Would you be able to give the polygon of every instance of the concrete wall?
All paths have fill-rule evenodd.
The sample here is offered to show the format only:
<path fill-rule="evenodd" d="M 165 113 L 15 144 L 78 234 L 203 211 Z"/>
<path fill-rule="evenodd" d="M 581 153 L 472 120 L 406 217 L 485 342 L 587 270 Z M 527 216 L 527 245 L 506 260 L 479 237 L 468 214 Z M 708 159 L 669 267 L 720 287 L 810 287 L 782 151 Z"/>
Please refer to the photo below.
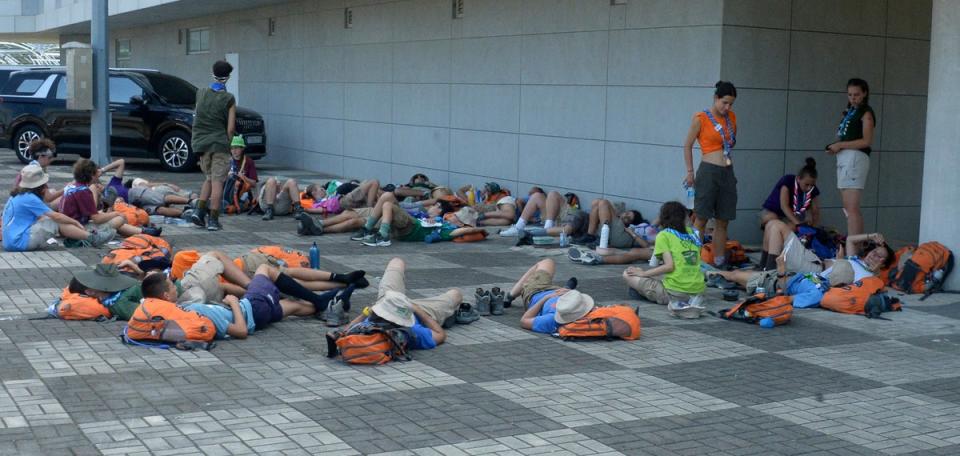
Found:
<path fill-rule="evenodd" d="M 36 31 L 36 15 L 39 8 L 39 0 L 0 0 L 0 34 L 28 33 Z"/>
<path fill-rule="evenodd" d="M 496 180 L 521 193 L 534 184 L 563 191 L 577 191 L 585 201 L 600 196 L 623 201 L 652 217 L 661 202 L 681 197 L 684 168 L 680 146 L 692 114 L 710 104 L 713 83 L 722 76 L 742 88 L 736 107 L 741 125 L 736 154 L 741 204 L 733 235 L 747 241 L 759 240 L 754 213 L 780 174 L 793 171 L 811 153 L 821 162 L 826 220 L 842 226 L 832 161 L 819 151 L 830 140 L 844 103 L 845 80 L 856 74 L 875 87 L 872 101 L 880 118 L 878 144 L 866 197 L 868 229 L 878 225 L 896 238 L 916 239 L 920 180 L 930 1 L 818 1 L 816 5 L 790 0 L 633 0 L 612 7 L 609 0 L 467 0 L 465 18 L 453 20 L 450 0 L 363 1 L 359 0 L 297 2 L 114 32 L 115 37 L 132 39 L 132 66 L 155 67 L 201 84 L 208 83 L 211 62 L 227 53 L 239 53 L 239 102 L 266 115 L 270 139 L 270 159 L 300 168 L 400 183 L 419 170 L 450 185 Z M 187 56 L 177 30 L 211 26 L 211 53 Z M 344 7 L 352 7 L 353 28 L 344 29 Z M 268 17 L 276 21 L 275 35 L 268 35 Z M 878 191 L 878 177 L 893 183 Z"/>
<path fill-rule="evenodd" d="M 871 85 L 871 103 L 879 119 L 871 161 L 871 168 L 863 203 L 866 229 L 883 231 L 889 238 L 916 242 L 918 235 L 924 141 L 931 10 L 930 0 L 845 1 L 827 0 L 727 0 L 724 4 L 724 17 L 722 77 L 737 82 L 740 96 L 735 107 L 743 127 L 737 146 L 740 209 L 733 228 L 736 232 L 759 235 L 753 215 L 772 184 L 770 174 L 796 172 L 808 155 L 818 161 L 825 222 L 836 227 L 846 228 L 836 183 L 835 158 L 822 153 L 824 145 L 832 141 L 846 102 L 845 85 L 848 78 L 861 77 Z"/>

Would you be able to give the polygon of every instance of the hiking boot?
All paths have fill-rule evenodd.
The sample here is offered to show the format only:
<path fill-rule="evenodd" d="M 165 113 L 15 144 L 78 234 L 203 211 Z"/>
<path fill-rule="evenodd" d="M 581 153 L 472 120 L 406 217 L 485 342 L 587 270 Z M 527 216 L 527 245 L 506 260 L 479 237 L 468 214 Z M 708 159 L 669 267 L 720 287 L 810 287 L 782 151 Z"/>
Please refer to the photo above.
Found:
<path fill-rule="evenodd" d="M 208 213 L 204 210 L 200 210 L 198 209 L 191 215 L 190 220 L 194 225 L 201 227 L 206 227 L 207 223 L 206 217 Z"/>
<path fill-rule="evenodd" d="M 507 229 L 498 231 L 501 237 L 516 237 L 520 235 L 522 230 L 518 229 L 515 225 Z"/>
<path fill-rule="evenodd" d="M 162 231 L 162 227 L 152 226 L 145 226 L 141 228 L 141 230 L 142 234 L 146 234 L 152 236 L 161 236 Z"/>
<path fill-rule="evenodd" d="M 316 224 L 314 218 L 305 214 L 301 214 L 301 216 L 297 218 L 298 222 L 298 226 L 297 233 L 300 235 L 306 235 L 315 236 L 323 234 L 323 227 L 322 220 L 319 220 L 319 226 Z"/>
<path fill-rule="evenodd" d="M 292 212 L 294 218 L 299 219 L 305 213 L 303 208 L 299 203 L 295 203 L 293 206 Z"/>
<path fill-rule="evenodd" d="M 354 233 L 350 238 L 351 241 L 363 241 L 372 233 L 364 227 L 360 230 Z"/>
<path fill-rule="evenodd" d="M 206 225 L 206 229 L 209 231 L 218 231 L 222 230 L 222 226 L 217 218 L 212 217 L 207 220 Z"/>
<path fill-rule="evenodd" d="M 475 308 L 468 303 L 461 303 L 459 307 L 454 316 L 457 324 L 469 324 L 480 319 L 480 315 Z"/>
<path fill-rule="evenodd" d="M 91 231 L 87 239 L 80 242 L 80 246 L 87 247 L 100 248 L 115 238 L 116 234 L 115 230 L 110 229 L 108 230 L 97 230 Z"/>
<path fill-rule="evenodd" d="M 364 239 L 363 244 L 367 246 L 378 247 L 386 247 L 392 245 L 391 240 L 387 237 L 382 236 L 378 232 L 369 239 Z"/>
<path fill-rule="evenodd" d="M 593 251 L 585 251 L 581 252 L 580 263 L 586 265 L 598 265 L 602 263 L 602 256 Z"/>
<path fill-rule="evenodd" d="M 582 245 L 586 245 L 597 242 L 599 239 L 597 236 L 589 234 L 585 234 L 574 238 L 570 241 L 574 244 Z"/>
<path fill-rule="evenodd" d="M 493 315 L 504 315 L 504 294 L 498 287 L 494 287 L 490 292 L 490 313 Z"/>
<path fill-rule="evenodd" d="M 347 323 L 347 315 L 344 309 L 344 305 L 342 300 L 336 297 L 333 302 L 323 313 L 322 318 L 325 322 L 326 326 L 331 327 L 338 327 Z"/>
<path fill-rule="evenodd" d="M 475 307 L 476 311 L 481 315 L 490 315 L 491 300 L 491 296 L 489 292 L 484 290 L 481 288 L 477 288 L 475 295 L 476 302 Z"/>
<path fill-rule="evenodd" d="M 523 230 L 520 234 L 516 243 L 515 246 L 534 245 L 533 236 L 529 231 Z"/>
<path fill-rule="evenodd" d="M 268 206 L 264 212 L 264 215 L 260 218 L 264 221 L 269 221 L 274 219 L 274 210 L 273 206 Z"/>

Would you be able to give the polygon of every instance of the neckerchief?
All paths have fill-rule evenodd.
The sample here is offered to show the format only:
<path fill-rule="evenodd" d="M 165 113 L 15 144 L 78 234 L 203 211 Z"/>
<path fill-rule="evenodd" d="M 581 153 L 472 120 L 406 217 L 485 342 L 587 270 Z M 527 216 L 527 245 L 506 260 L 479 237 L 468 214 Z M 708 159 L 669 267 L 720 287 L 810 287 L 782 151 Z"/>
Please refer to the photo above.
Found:
<path fill-rule="evenodd" d="M 859 108 L 855 106 L 848 107 L 840 124 L 837 131 L 837 137 L 842 138 L 846 135 L 849 125 L 853 118 L 856 114 Z"/>
<path fill-rule="evenodd" d="M 70 195 L 77 192 L 88 189 L 87 186 L 75 183 L 71 183 L 64 187 L 64 196 Z"/>
<path fill-rule="evenodd" d="M 123 291 L 121 291 L 113 294 L 108 297 L 100 301 L 104 306 L 108 308 L 115 304 L 119 299 Z"/>
<path fill-rule="evenodd" d="M 802 192 L 799 186 L 799 178 L 795 177 L 794 186 L 794 191 L 793 212 L 799 217 L 801 218 L 812 202 L 812 198 L 813 188 L 806 192 Z"/>
<path fill-rule="evenodd" d="M 715 130 L 720 134 L 723 146 L 723 153 L 726 158 L 729 158 L 732 150 L 736 143 L 735 131 L 732 127 L 730 122 L 729 113 L 724 115 L 724 117 L 726 128 L 719 124 L 709 109 L 705 109 L 704 112 L 713 125 Z M 727 139 L 727 132 L 729 132 L 729 142 Z"/>
<path fill-rule="evenodd" d="M 226 89 L 226 87 L 224 83 L 218 82 L 214 82 L 210 84 L 210 88 L 214 91 L 218 92 L 227 90 Z"/>
<path fill-rule="evenodd" d="M 683 242 L 693 243 L 698 248 L 702 247 L 702 243 L 698 236 L 693 234 L 687 233 L 681 233 L 676 230 L 671 228 L 663 230 L 674 235 Z"/>

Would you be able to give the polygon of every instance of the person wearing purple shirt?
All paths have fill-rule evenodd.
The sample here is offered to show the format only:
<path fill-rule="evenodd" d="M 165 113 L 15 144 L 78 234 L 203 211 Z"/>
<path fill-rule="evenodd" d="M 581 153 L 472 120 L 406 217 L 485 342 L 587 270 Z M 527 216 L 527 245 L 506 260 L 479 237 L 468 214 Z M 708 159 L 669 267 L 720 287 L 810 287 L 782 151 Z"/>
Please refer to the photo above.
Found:
<path fill-rule="evenodd" d="M 818 175 L 815 160 L 811 157 L 807 157 L 803 168 L 795 175 L 784 175 L 776 184 L 763 204 L 760 214 L 761 229 L 765 229 L 767 223 L 773 220 L 782 220 L 792 231 L 799 225 L 806 224 L 814 227 L 819 225 L 820 219 L 818 197 L 820 192 L 816 185 Z M 761 260 L 761 265 L 766 264 L 768 248 L 767 239 L 765 235 L 763 246 L 764 256 Z"/>

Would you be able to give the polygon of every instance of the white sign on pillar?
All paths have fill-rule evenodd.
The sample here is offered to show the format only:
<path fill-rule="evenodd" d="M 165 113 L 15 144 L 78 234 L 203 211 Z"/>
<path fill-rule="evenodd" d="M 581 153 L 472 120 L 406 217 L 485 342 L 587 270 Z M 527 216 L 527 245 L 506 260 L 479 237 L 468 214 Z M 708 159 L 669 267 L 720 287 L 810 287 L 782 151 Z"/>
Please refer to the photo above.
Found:
<path fill-rule="evenodd" d="M 237 106 L 240 104 L 239 80 L 240 78 L 239 53 L 226 53 L 225 59 L 233 68 L 231 76 L 226 85 L 227 91 L 234 95 Z"/>

